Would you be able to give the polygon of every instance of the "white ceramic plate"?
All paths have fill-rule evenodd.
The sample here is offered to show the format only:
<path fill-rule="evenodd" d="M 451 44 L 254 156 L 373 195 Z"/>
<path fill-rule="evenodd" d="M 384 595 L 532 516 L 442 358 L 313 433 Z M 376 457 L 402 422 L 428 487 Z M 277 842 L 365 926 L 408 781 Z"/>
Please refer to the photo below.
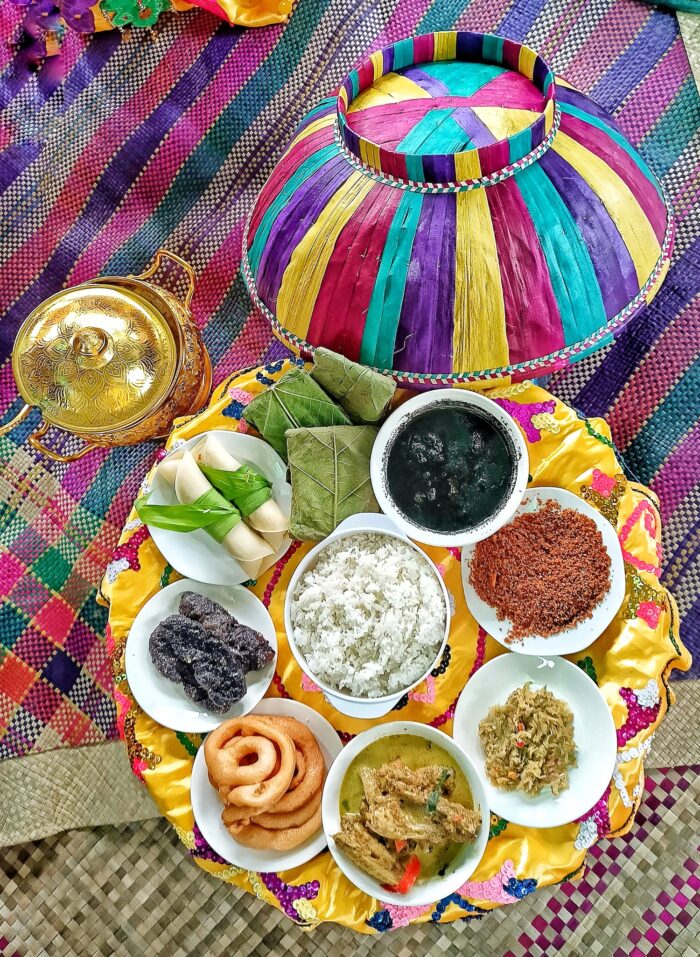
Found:
<path fill-rule="evenodd" d="M 204 584 L 188 579 L 182 579 L 157 592 L 143 607 L 136 616 L 128 636 L 125 654 L 126 673 L 129 685 L 137 701 L 146 713 L 159 723 L 176 731 L 191 732 L 206 732 L 218 727 L 226 718 L 241 716 L 251 711 L 264 696 L 273 678 L 277 657 L 277 643 L 275 627 L 266 608 L 254 594 L 240 585 L 225 586 Z M 228 713 L 222 714 L 206 710 L 189 698 L 180 684 L 170 681 L 158 672 L 151 659 L 148 646 L 151 633 L 159 623 L 169 616 L 178 613 L 180 597 L 184 591 L 197 592 L 219 603 L 240 622 L 262 633 L 275 652 L 274 658 L 262 670 L 249 672 L 246 676 L 247 693 Z"/>
<path fill-rule="evenodd" d="M 476 546 L 463 547 L 461 561 L 462 579 L 466 602 L 470 612 L 487 633 L 513 652 L 528 655 L 547 656 L 572 654 L 588 647 L 603 633 L 618 612 L 625 595 L 625 574 L 621 547 L 615 529 L 602 514 L 574 493 L 558 488 L 531 488 L 526 491 L 514 517 L 539 510 L 547 501 L 558 502 L 563 509 L 573 509 L 590 518 L 595 522 L 611 560 L 610 583 L 607 593 L 594 609 L 591 617 L 570 628 L 547 637 L 535 635 L 510 642 L 506 640 L 512 626 L 508 619 L 499 620 L 495 609 L 479 597 L 469 581 L 471 563 Z M 522 556 L 524 562 L 528 556 Z"/>
<path fill-rule="evenodd" d="M 157 547 L 168 563 L 181 574 L 201 582 L 229 585 L 247 581 L 248 577 L 233 557 L 202 529 L 184 533 L 148 526 L 151 535 Z M 257 467 L 272 484 L 272 496 L 285 514 L 289 516 L 291 505 L 291 487 L 286 480 L 287 466 L 278 454 L 265 442 L 258 438 L 231 430 L 213 430 L 193 437 L 172 451 L 191 450 L 209 435 L 215 436 L 229 453 L 242 463 Z M 175 493 L 171 485 L 162 478 L 156 469 L 149 503 L 171 505 L 177 504 Z M 291 539 L 285 538 L 275 557 L 275 561 L 282 557 L 290 546 Z"/>
<path fill-rule="evenodd" d="M 468 682 L 458 701 L 455 713 L 453 729 L 454 738 L 474 762 L 482 778 L 491 810 L 512 823 L 535 828 L 549 828 L 572 822 L 592 808 L 603 794 L 613 775 L 617 750 L 616 730 L 608 705 L 596 685 L 581 668 L 561 658 L 538 659 L 512 654 L 505 654 L 485 663 Z M 493 705 L 504 704 L 512 691 L 531 680 L 533 689 L 546 686 L 556 697 L 566 702 L 574 715 L 574 738 L 577 751 L 577 767 L 569 771 L 569 789 L 555 797 L 548 787 L 537 796 L 529 796 L 520 790 L 508 791 L 489 784 L 485 769 L 485 757 L 478 733 L 478 725 Z"/>
<path fill-rule="evenodd" d="M 323 824 L 330 852 L 339 868 L 354 885 L 367 894 L 384 902 L 407 906 L 425 906 L 448 896 L 469 879 L 482 858 L 488 839 L 490 816 L 488 800 L 484 784 L 475 763 L 453 739 L 437 729 L 419 723 L 398 721 L 377 726 L 361 733 L 345 746 L 327 778 L 323 796 Z M 442 878 L 438 875 L 424 882 L 417 882 L 407 894 L 398 894 L 384 890 L 378 882 L 354 864 L 335 843 L 332 836 L 340 830 L 340 816 L 339 797 L 342 783 L 351 761 L 370 744 L 381 737 L 401 734 L 414 735 L 436 743 L 453 757 L 466 776 L 473 796 L 474 806 L 481 810 L 482 819 L 481 828 L 475 842 L 464 846 L 451 864 L 448 872 Z"/>
<path fill-rule="evenodd" d="M 191 798 L 194 817 L 206 841 L 220 856 L 230 863 L 240 867 L 259 872 L 281 871 L 302 865 L 320 853 L 326 847 L 326 838 L 322 827 L 302 844 L 286 852 L 258 850 L 246 847 L 238 843 L 225 826 L 221 818 L 223 805 L 216 790 L 209 781 L 203 745 L 196 754 L 191 779 Z M 287 699 L 265 699 L 254 710 L 254 714 L 272 714 L 292 717 L 308 726 L 317 739 L 325 761 L 327 773 L 343 747 L 338 736 L 326 719 L 302 703 Z"/>

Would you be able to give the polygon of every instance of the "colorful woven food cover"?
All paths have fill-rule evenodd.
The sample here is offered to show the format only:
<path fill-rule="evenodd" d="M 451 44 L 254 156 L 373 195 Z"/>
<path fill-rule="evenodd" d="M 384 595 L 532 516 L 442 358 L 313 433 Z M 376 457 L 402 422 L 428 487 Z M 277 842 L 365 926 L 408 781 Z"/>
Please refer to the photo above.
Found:
<path fill-rule="evenodd" d="M 517 379 L 556 369 L 601 345 L 653 297 L 666 273 L 672 242 L 672 222 L 658 181 L 609 115 L 586 96 L 555 76 L 541 57 L 524 45 L 499 37 L 468 32 L 443 32 L 409 38 L 376 52 L 344 81 L 337 95 L 327 97 L 308 114 L 257 199 L 245 234 L 243 267 L 251 295 L 280 337 L 304 354 L 320 344 L 407 382 L 450 383 L 508 376 Z"/>

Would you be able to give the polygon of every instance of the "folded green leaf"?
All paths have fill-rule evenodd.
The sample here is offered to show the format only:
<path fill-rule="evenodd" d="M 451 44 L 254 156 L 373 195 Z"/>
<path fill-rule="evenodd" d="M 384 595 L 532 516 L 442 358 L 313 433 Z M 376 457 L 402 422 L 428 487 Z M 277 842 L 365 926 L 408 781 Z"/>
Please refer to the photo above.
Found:
<path fill-rule="evenodd" d="M 236 506 L 245 519 L 271 498 L 271 483 L 264 475 L 251 466 L 243 465 L 234 471 L 211 467 L 198 463 L 200 469 L 215 489 Z"/>
<path fill-rule="evenodd" d="M 336 426 L 332 427 L 292 429 L 287 434 L 292 493 L 290 533 L 296 539 L 318 541 L 327 536 L 346 518 L 354 514 L 379 511 L 371 486 L 369 469 L 370 455 L 378 430 L 369 426 Z"/>
<path fill-rule="evenodd" d="M 303 369 L 293 369 L 249 403 L 244 412 L 244 419 L 255 427 L 260 435 L 287 461 L 287 446 L 285 435 L 288 430 L 303 427 L 315 427 L 350 424 L 350 420 L 346 414 Z"/>
<path fill-rule="evenodd" d="M 390 378 L 352 361 L 330 350 L 320 347 L 314 352 L 314 366 L 311 373 L 312 377 L 331 396 L 337 400 L 355 423 L 376 423 L 383 417 L 396 390 L 396 383 Z"/>
<path fill-rule="evenodd" d="M 135 504 L 136 512 L 145 524 L 168 530 L 185 533 L 202 528 L 217 541 L 221 542 L 226 536 L 241 520 L 241 514 L 235 505 L 225 499 L 216 489 L 213 488 L 190 504 L 165 505 L 149 504 L 149 496 L 140 497 Z"/>

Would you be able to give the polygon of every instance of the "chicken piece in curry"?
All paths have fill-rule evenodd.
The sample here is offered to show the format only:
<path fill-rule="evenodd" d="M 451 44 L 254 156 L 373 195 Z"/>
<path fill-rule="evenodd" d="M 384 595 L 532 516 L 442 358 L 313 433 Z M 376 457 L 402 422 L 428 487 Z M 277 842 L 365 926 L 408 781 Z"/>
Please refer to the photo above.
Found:
<path fill-rule="evenodd" d="M 337 846 L 360 868 L 388 889 L 398 893 L 407 893 L 416 881 L 444 874 L 463 846 L 475 840 L 481 827 L 481 813 L 474 809 L 469 786 L 463 773 L 450 754 L 433 742 L 410 735 L 396 735 L 378 739 L 353 760 L 347 771 L 340 793 L 341 829 L 334 837 Z"/>

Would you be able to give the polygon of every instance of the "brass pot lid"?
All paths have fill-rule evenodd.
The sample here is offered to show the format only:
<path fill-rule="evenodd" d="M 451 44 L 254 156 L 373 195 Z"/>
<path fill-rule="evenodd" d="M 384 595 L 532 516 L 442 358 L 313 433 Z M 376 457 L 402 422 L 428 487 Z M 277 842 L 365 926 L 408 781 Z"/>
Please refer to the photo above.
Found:
<path fill-rule="evenodd" d="M 18 334 L 13 351 L 13 369 L 18 387 L 26 402 L 41 409 L 46 420 L 66 430 L 79 434 L 96 433 L 125 428 L 142 420 L 161 405 L 171 388 L 178 364 L 176 343 L 165 317 L 134 290 L 87 283 L 58 293 L 45 301 L 27 317 Z"/>

